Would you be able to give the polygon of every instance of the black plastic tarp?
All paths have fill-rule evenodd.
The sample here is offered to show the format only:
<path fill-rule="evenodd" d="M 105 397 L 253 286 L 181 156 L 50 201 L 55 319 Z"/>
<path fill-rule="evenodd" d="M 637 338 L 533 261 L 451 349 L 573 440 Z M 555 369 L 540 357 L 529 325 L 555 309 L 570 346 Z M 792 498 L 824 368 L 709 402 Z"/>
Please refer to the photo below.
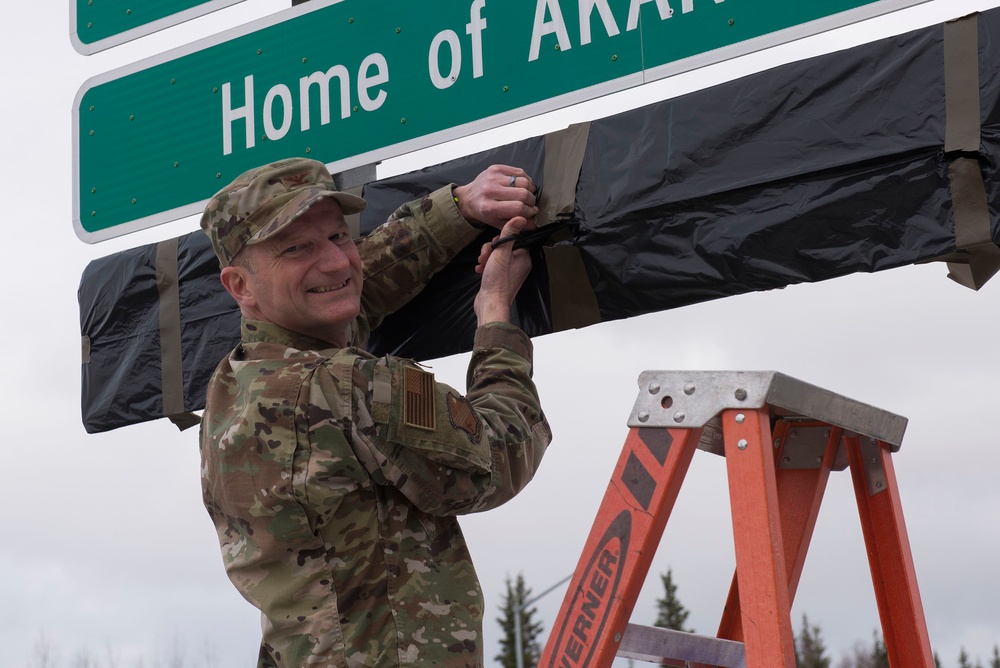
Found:
<path fill-rule="evenodd" d="M 572 275 L 573 291 L 596 297 L 597 312 L 584 323 L 619 319 L 740 293 L 947 258 L 962 260 L 966 253 L 956 245 L 954 162 L 965 159 L 986 195 L 980 207 L 990 247 L 999 238 L 997 165 L 1000 152 L 1000 75 L 992 54 L 1000 28 L 1000 10 L 992 10 L 971 24 L 979 46 L 964 67 L 980 97 L 970 114 L 978 123 L 978 145 L 961 147 L 950 139 L 961 112 L 953 82 L 963 74 L 962 58 L 946 63 L 946 28 L 938 26 L 781 67 L 590 123 L 566 229 L 536 253 L 536 269 L 516 305 L 516 318 L 531 336 L 573 327 L 553 316 L 567 297 L 566 288 L 550 289 L 562 267 L 549 261 L 555 249 L 577 256 L 585 270 Z M 218 266 L 202 233 L 196 232 L 176 240 L 181 351 L 164 356 L 162 293 L 169 288 L 155 270 L 164 245 L 148 246 L 94 261 L 84 272 L 79 293 L 85 352 L 83 368 L 83 423 L 93 433 L 202 407 L 205 383 L 214 366 L 238 341 L 238 312 L 217 281 Z M 469 350 L 474 328 L 472 306 L 478 279 L 472 270 L 479 247 L 473 243 L 406 308 L 390 317 L 370 341 L 373 352 L 427 359 Z M 552 150 L 545 137 L 537 137 L 404 175 L 367 184 L 363 194 L 370 203 L 362 218 L 362 232 L 375 228 L 400 204 L 450 182 L 466 183 L 491 163 L 515 164 L 527 170 L 547 195 L 546 152 Z M 181 366 L 182 402 L 173 394 L 165 409 L 162 368 Z"/>

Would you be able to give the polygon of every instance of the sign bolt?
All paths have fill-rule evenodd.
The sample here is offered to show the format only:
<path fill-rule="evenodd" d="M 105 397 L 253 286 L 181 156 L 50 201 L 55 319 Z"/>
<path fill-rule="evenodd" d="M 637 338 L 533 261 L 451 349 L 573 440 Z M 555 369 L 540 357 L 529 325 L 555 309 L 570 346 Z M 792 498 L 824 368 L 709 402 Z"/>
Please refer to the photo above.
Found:
<path fill-rule="evenodd" d="M 649 393 L 654 395 L 659 393 L 661 388 L 659 384 L 655 382 L 649 383 L 648 389 Z"/>
<path fill-rule="evenodd" d="M 137 202 L 136 198 L 132 198 L 131 202 L 133 205 L 137 203 Z"/>
<path fill-rule="evenodd" d="M 401 124 L 405 124 L 406 123 L 406 119 L 405 117 L 401 119 Z"/>
<path fill-rule="evenodd" d="M 728 21 L 728 25 L 733 26 L 735 22 L 734 19 L 729 19 Z"/>
<path fill-rule="evenodd" d="M 614 637 L 614 642 L 616 643 L 620 642 L 621 638 L 621 633 L 616 633 Z"/>
<path fill-rule="evenodd" d="M 171 85 L 175 84 L 176 80 L 175 78 L 171 78 L 170 83 Z"/>
<path fill-rule="evenodd" d="M 127 9 L 126 12 L 127 15 L 130 15 L 131 13 L 131 9 Z"/>
<path fill-rule="evenodd" d="M 775 438 L 774 440 L 774 444 L 773 444 L 775 449 L 780 448 L 781 443 L 781 439 L 779 438 Z"/>
<path fill-rule="evenodd" d="M 737 444 L 738 449 L 741 450 L 745 450 L 748 446 L 748 441 L 745 439 L 740 439 Z"/>
<path fill-rule="evenodd" d="M 694 383 L 686 383 L 683 390 L 685 394 L 689 396 L 694 394 L 696 391 L 696 387 Z"/>
<path fill-rule="evenodd" d="M 747 393 L 744 388 L 740 388 L 735 391 L 734 396 L 739 401 L 745 401 L 747 398 Z"/>
<path fill-rule="evenodd" d="M 676 411 L 673 415 L 673 420 L 677 423 L 682 423 L 686 418 L 686 414 L 682 411 Z"/>
<path fill-rule="evenodd" d="M 261 55 L 262 53 L 262 49 L 257 49 L 257 55 Z"/>
<path fill-rule="evenodd" d="M 617 54 L 613 54 L 615 55 L 612 55 L 612 61 L 617 61 L 618 57 Z"/>
<path fill-rule="evenodd" d="M 744 423 L 745 419 L 745 415 L 741 413 L 739 413 L 735 416 L 735 420 L 737 424 L 741 424 Z"/>
<path fill-rule="evenodd" d="M 355 23 L 354 22 L 354 18 L 352 17 L 348 19 L 348 22 L 351 24 Z"/>
<path fill-rule="evenodd" d="M 96 187 L 92 187 L 91 191 L 92 193 L 96 193 Z"/>
<path fill-rule="evenodd" d="M 90 130 L 89 132 L 90 136 L 94 136 L 95 133 L 94 130 Z"/>
<path fill-rule="evenodd" d="M 503 87 L 503 92 L 507 92 L 509 91 L 509 87 L 506 85 L 504 86 Z"/>
<path fill-rule="evenodd" d="M 399 27 L 398 26 L 395 30 L 396 33 L 399 34 L 401 33 L 401 28 Z"/>
<path fill-rule="evenodd" d="M 177 161 L 175 161 L 173 165 L 175 168 L 179 167 L 179 162 Z"/>
<path fill-rule="evenodd" d="M 643 422 L 644 423 L 648 421 L 650 416 L 648 412 L 646 411 L 640 411 L 637 416 L 639 422 Z"/>
<path fill-rule="evenodd" d="M 217 172 L 216 177 L 217 178 L 221 178 L 221 172 Z"/>
<path fill-rule="evenodd" d="M 129 119 L 130 121 L 134 121 L 134 115 L 130 115 Z"/>
<path fill-rule="evenodd" d="M 307 63 L 307 58 L 303 57 L 302 59 L 302 63 L 304 64 Z"/>
<path fill-rule="evenodd" d="M 92 217 L 96 217 L 97 214 L 96 211 L 92 211 L 91 214 Z"/>

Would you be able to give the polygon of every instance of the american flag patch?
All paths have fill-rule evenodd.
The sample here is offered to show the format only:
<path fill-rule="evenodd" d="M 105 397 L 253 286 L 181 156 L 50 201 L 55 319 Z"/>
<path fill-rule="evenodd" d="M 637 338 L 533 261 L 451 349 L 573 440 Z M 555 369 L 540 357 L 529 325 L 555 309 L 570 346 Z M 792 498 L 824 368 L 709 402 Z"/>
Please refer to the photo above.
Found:
<path fill-rule="evenodd" d="M 404 389 L 404 412 L 403 421 L 405 425 L 428 430 L 434 430 L 436 426 L 435 415 L 435 397 L 434 378 L 433 374 L 414 366 L 406 366 L 403 371 Z"/>

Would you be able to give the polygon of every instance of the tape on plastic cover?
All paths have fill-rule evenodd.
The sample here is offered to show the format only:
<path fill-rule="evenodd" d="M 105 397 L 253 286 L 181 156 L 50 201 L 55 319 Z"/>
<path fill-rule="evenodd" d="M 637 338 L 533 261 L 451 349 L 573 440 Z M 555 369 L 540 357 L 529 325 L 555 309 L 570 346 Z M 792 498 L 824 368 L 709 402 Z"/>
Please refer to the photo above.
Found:
<path fill-rule="evenodd" d="M 183 378 L 178 265 L 178 239 L 174 238 L 156 244 L 155 273 L 158 293 L 162 408 L 163 414 L 182 430 L 199 423 L 198 416 L 185 412 Z"/>
<path fill-rule="evenodd" d="M 543 226 L 574 213 L 577 186 L 589 135 L 590 123 L 583 123 L 546 135 L 543 171 L 543 186 L 536 223 Z M 549 280 L 550 307 L 553 331 L 584 327 L 601 321 L 598 301 L 588 277 L 579 247 L 572 245 L 559 245 L 544 247 Z"/>
<path fill-rule="evenodd" d="M 973 157 L 957 156 L 949 164 L 949 175 L 957 249 L 964 252 L 963 261 L 948 261 L 949 277 L 967 287 L 977 290 L 1000 270 L 1000 250 L 992 240 L 990 216 L 987 195 L 979 162 Z M 944 24 L 944 62 L 946 125 L 945 134 L 945 153 L 979 154 L 981 141 L 980 94 L 979 90 L 978 13 Z"/>

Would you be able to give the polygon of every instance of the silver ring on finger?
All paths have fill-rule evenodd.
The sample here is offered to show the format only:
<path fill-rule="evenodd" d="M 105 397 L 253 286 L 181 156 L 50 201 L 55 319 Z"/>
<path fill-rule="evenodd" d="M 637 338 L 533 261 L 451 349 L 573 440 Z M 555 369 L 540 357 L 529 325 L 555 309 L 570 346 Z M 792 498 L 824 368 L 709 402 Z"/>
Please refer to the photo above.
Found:
<path fill-rule="evenodd" d="M 510 178 L 509 187 L 514 187 L 516 182 L 516 178 L 518 178 L 514 175 L 513 174 Z"/>

